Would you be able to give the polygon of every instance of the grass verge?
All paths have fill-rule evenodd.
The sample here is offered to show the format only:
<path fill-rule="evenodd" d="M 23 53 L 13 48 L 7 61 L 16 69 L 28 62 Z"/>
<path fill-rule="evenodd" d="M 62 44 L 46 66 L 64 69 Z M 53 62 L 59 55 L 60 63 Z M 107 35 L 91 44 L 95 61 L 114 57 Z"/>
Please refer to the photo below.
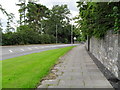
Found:
<path fill-rule="evenodd" d="M 2 62 L 0 62 L 0 90 L 2 89 Z"/>
<path fill-rule="evenodd" d="M 73 46 L 69 47 L 68 47 L 51 50 L 45 51 L 39 53 L 35 53 L 27 55 L 22 56 L 9 59 L 3 60 L 2 63 L 2 88 L 36 88 L 36 87 L 41 79 L 48 74 L 53 65 L 55 64 L 59 57 L 64 55 L 66 53 L 74 47 Z"/>
<path fill-rule="evenodd" d="M 0 61 L 0 90 L 2 89 L 2 62 Z M 3 60 L 2 59 L 2 53 L 1 50 L 2 52 L 2 47 L 0 45 L 0 60 Z"/>

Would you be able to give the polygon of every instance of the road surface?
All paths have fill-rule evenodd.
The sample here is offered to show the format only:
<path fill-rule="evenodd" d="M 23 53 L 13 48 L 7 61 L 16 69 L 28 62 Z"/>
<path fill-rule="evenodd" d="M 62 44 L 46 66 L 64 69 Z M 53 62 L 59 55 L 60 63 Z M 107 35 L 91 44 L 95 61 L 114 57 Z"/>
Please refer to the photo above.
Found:
<path fill-rule="evenodd" d="M 60 48 L 65 47 L 78 45 L 80 44 L 61 44 L 57 45 L 53 44 L 54 45 L 48 44 L 44 45 L 27 45 L 13 46 L 1 46 L 2 48 L 1 49 L 3 50 L 0 50 L 0 56 L 3 58 L 0 58 L 0 60 L 3 60 L 15 57 L 29 54 L 34 53 L 35 53 L 48 50 Z"/>

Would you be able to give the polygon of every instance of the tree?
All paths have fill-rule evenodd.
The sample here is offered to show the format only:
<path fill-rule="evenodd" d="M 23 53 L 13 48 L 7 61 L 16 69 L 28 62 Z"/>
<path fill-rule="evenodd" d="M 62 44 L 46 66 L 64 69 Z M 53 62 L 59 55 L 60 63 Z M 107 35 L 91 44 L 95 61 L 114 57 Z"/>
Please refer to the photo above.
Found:
<path fill-rule="evenodd" d="M 21 26 L 22 24 L 23 22 L 25 26 L 26 22 L 25 23 L 26 19 L 25 21 L 26 15 L 26 8 L 27 10 L 26 2 L 27 0 L 19 0 L 20 3 L 15 5 L 20 6 L 20 9 L 18 10 L 20 14 L 20 20 L 18 21 Z M 28 3 L 29 2 L 33 2 L 33 3 L 38 1 L 40 0 L 28 0 Z"/>
<path fill-rule="evenodd" d="M 0 45 L 2 45 L 2 28 L 1 19 L 0 22 Z"/>
<path fill-rule="evenodd" d="M 3 8 L 1 4 L 0 5 L 0 9 L 2 12 L 4 14 L 8 16 L 9 15 L 5 9 Z"/>
<path fill-rule="evenodd" d="M 8 12 L 3 8 L 1 4 L 0 5 L 0 9 L 4 15 L 5 14 L 7 17 L 7 25 L 6 32 L 10 32 L 11 28 L 13 30 L 14 29 L 11 25 L 11 23 L 13 23 L 14 14 L 12 13 L 8 14 L 10 13 L 6 13 Z M 1 26 L 1 28 L 2 28 L 2 27 Z"/>
<path fill-rule="evenodd" d="M 68 39 L 70 36 L 70 23 L 69 25 L 70 21 L 70 17 L 69 19 L 70 12 L 67 6 L 68 5 L 64 5 L 58 6 L 60 5 L 57 5 L 53 6 L 54 7 L 50 10 L 50 14 L 48 19 L 44 21 L 43 21 L 45 25 L 44 31 L 47 35 L 48 34 L 56 36 L 56 24 L 57 26 L 57 30 L 58 34 L 57 32 L 58 37 L 58 41 L 62 43 L 64 43 L 67 38 L 68 42 L 70 39 Z"/>
<path fill-rule="evenodd" d="M 34 2 L 29 2 L 27 5 L 27 11 L 26 18 L 27 16 L 26 23 L 28 23 L 31 27 L 32 28 L 36 31 L 39 32 L 41 32 L 41 24 L 42 20 L 46 19 L 47 18 L 49 14 L 49 9 L 45 6 L 40 4 L 32 3 Z"/>
<path fill-rule="evenodd" d="M 80 26 L 81 27 L 79 27 L 85 37 L 87 36 L 87 35 L 91 37 L 92 36 L 96 36 L 94 37 L 100 38 L 104 37 L 104 36 L 108 30 L 112 29 L 115 27 L 112 27 L 117 25 L 117 29 L 118 31 L 120 27 L 118 27 L 119 22 L 118 16 L 120 16 L 120 11 L 117 11 L 117 15 L 118 13 L 117 17 L 111 18 L 110 16 L 112 16 L 114 12 L 113 9 L 115 5 L 118 8 L 120 8 L 120 3 L 118 2 L 110 2 L 112 3 L 104 2 L 84 2 L 86 3 L 82 2 L 76 2 L 78 3 L 79 13 L 79 18 L 78 22 Z M 116 25 L 113 24 L 115 24 L 115 20 L 117 24 Z M 116 19 L 117 18 L 117 21 Z"/>
<path fill-rule="evenodd" d="M 19 4 L 16 5 L 21 7 L 20 8 L 19 10 L 18 10 L 20 14 L 19 16 L 20 18 L 19 23 L 21 26 L 23 22 L 25 26 L 25 19 L 26 13 L 25 15 L 26 7 L 25 0 L 23 1 L 25 2 L 22 2 Z M 23 18 L 24 18 L 24 19 L 23 20 Z"/>
<path fill-rule="evenodd" d="M 1 33 L 3 29 L 2 28 L 2 24 L 0 19 L 0 31 Z"/>
<path fill-rule="evenodd" d="M 6 28 L 7 26 L 6 31 L 6 32 L 10 32 L 14 30 L 14 29 L 11 25 L 11 23 L 13 23 L 14 14 L 13 13 L 9 13 L 11 14 L 8 14 L 7 24 Z"/>
<path fill-rule="evenodd" d="M 53 8 L 52 9 L 48 9 L 46 6 L 39 4 L 38 4 L 34 2 L 28 2 L 28 4 L 22 3 L 21 3 L 18 5 L 22 8 L 19 9 L 20 17 L 20 26 L 18 26 L 16 31 L 15 32 L 11 32 L 11 26 L 12 18 L 14 18 L 14 15 L 12 14 L 8 14 L 9 19 L 8 17 L 7 28 L 6 33 L 3 33 L 3 45 L 7 45 L 24 44 L 44 44 L 55 43 L 58 38 L 58 43 L 70 43 L 71 39 L 71 27 L 69 15 L 70 15 L 70 11 L 67 6 L 68 5 L 60 5 L 62 6 L 57 5 L 53 6 Z M 75 37 L 76 36 L 75 34 L 77 33 L 74 33 Z M 57 36 L 57 38 L 56 39 L 56 34 Z M 4 9 L 3 10 L 4 12 Z M 56 32 L 57 30 L 57 33 Z"/>
<path fill-rule="evenodd" d="M 30 27 L 29 25 L 21 25 L 21 26 L 17 28 L 17 32 L 19 35 L 20 40 L 21 38 L 20 43 L 21 44 L 37 44 L 39 41 L 39 34 L 36 32 L 31 28 Z"/>

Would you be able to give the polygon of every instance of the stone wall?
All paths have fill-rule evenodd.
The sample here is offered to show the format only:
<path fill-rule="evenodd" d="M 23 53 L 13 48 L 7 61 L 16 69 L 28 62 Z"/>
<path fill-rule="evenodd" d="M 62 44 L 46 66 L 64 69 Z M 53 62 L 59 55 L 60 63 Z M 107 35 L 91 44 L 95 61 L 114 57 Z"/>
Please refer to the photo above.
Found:
<path fill-rule="evenodd" d="M 118 74 L 120 80 L 120 33 L 118 36 L 118 69 L 119 71 Z"/>
<path fill-rule="evenodd" d="M 101 39 L 97 39 L 93 37 L 90 39 L 90 50 L 89 50 L 102 64 L 111 72 L 119 79 L 120 79 L 120 35 L 116 34 L 113 34 L 112 31 L 108 31 L 106 36 L 102 39 L 100 40 Z"/>

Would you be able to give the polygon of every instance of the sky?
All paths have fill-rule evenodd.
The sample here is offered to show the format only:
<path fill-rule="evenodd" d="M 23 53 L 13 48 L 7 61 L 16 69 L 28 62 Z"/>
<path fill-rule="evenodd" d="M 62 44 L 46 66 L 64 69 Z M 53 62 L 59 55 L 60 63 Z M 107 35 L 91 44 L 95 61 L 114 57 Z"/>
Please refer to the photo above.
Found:
<path fill-rule="evenodd" d="M 71 13 L 71 17 L 76 17 L 74 16 L 78 15 L 79 11 L 77 7 L 77 3 L 75 3 L 79 0 L 40 0 L 36 3 L 39 3 L 43 5 L 44 5 L 50 9 L 54 6 L 52 5 L 58 5 L 67 4 L 69 9 Z M 9 13 L 11 13 L 11 12 L 15 15 L 15 19 L 14 20 L 15 24 L 11 24 L 15 27 L 17 27 L 17 22 L 15 21 L 19 20 L 19 13 L 18 12 L 19 6 L 16 6 L 17 3 L 19 3 L 19 0 L 0 0 L 0 3 L 5 10 Z M 3 28 L 5 28 L 7 20 L 7 17 L 6 16 L 1 13 L 3 12 L 0 12 L 0 17 L 2 24 Z"/>

